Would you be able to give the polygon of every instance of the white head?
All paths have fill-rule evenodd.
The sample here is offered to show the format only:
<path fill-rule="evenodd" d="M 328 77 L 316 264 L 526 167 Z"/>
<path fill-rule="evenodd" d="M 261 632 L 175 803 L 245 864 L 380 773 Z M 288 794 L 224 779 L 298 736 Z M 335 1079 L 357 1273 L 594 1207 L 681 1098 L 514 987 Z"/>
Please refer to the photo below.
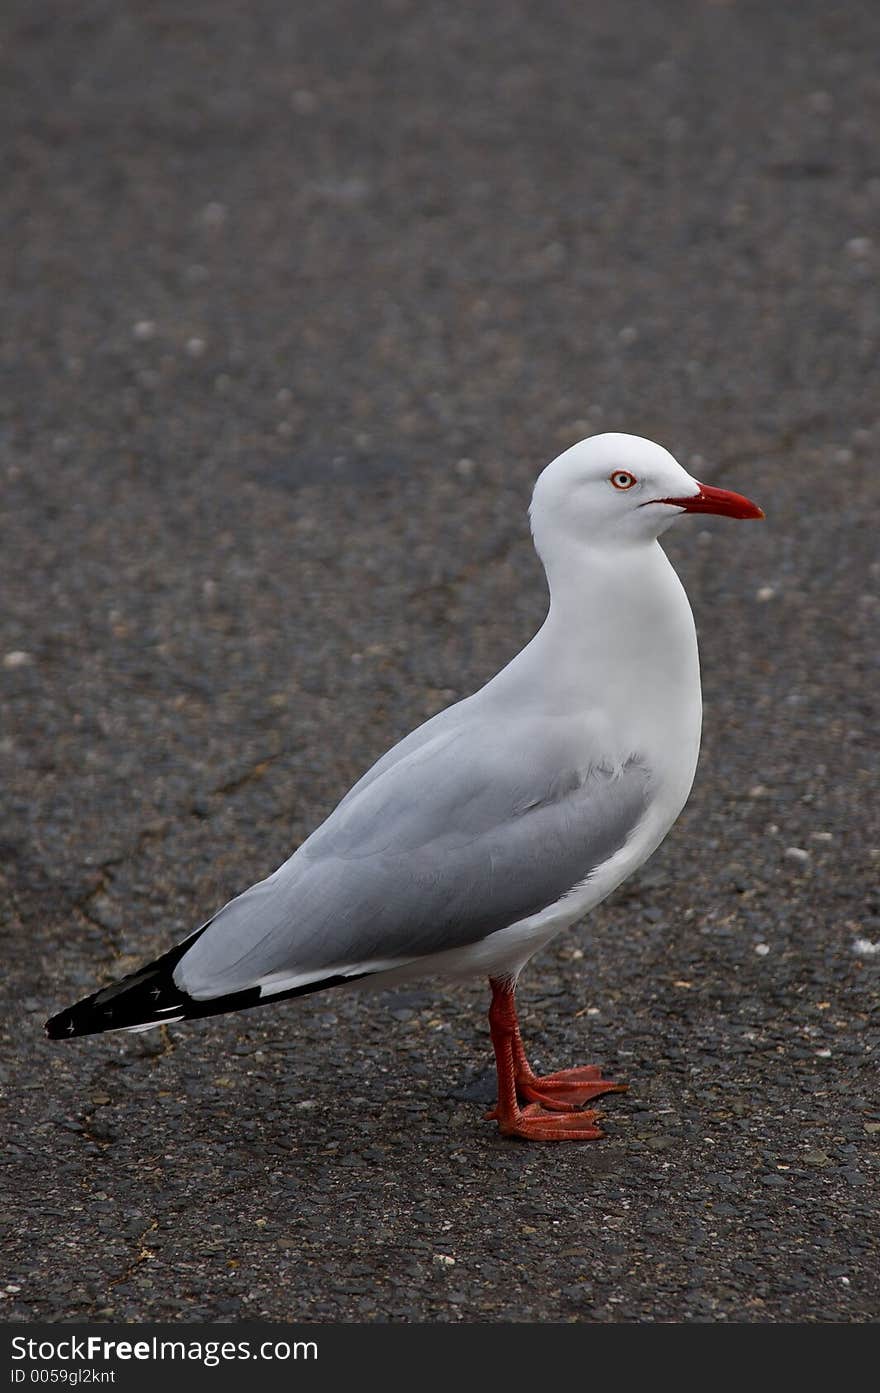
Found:
<path fill-rule="evenodd" d="M 530 513 L 535 545 L 543 560 L 566 539 L 590 547 L 608 544 L 615 546 L 654 542 L 684 511 L 713 512 L 741 518 L 763 517 L 761 509 L 740 495 L 701 484 L 682 468 L 666 449 L 641 437 L 608 432 L 583 440 L 563 453 L 545 468 L 535 484 Z"/>

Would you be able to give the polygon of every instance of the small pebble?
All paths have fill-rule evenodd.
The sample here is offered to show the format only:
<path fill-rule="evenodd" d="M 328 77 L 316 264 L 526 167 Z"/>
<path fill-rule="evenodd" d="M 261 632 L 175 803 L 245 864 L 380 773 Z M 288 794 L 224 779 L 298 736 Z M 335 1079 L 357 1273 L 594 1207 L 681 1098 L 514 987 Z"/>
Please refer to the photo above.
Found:
<path fill-rule="evenodd" d="M 227 209 L 222 203 L 216 202 L 211 202 L 205 206 L 201 214 L 201 220 L 206 227 L 215 228 L 219 228 L 226 221 L 227 215 Z"/>
<path fill-rule="evenodd" d="M 433 1255 L 432 1260 L 433 1264 L 439 1268 L 448 1269 L 455 1265 L 455 1260 L 452 1256 L 437 1253 Z"/>
<path fill-rule="evenodd" d="M 770 946 L 767 944 L 762 942 L 754 945 L 754 952 L 761 957 L 766 957 L 770 952 Z"/>
<path fill-rule="evenodd" d="M 191 337 L 186 344 L 186 350 L 189 355 L 193 357 L 199 357 L 203 355 L 206 347 L 206 343 L 204 339 L 197 337 Z"/>
<path fill-rule="evenodd" d="M 3 662 L 3 667 L 7 669 L 14 669 L 29 665 L 33 662 L 31 654 L 22 650 L 13 650 L 4 655 Z"/>
<path fill-rule="evenodd" d="M 810 111 L 819 115 L 828 115 L 833 111 L 834 105 L 833 96 L 828 92 L 819 90 L 811 93 L 807 99 L 807 104 Z"/>
<path fill-rule="evenodd" d="M 873 241 L 868 237 L 861 236 L 850 239 L 846 244 L 846 250 L 849 255 L 857 259 L 862 259 L 870 255 L 873 248 Z"/>
<path fill-rule="evenodd" d="M 802 848 L 792 846 L 787 848 L 784 853 L 785 858 L 794 862 L 802 864 L 809 860 L 809 852 Z"/>
<path fill-rule="evenodd" d="M 861 956 L 874 956 L 880 953 L 880 942 L 874 942 L 868 939 L 860 937 L 854 940 L 852 947 L 854 952 Z"/>
<path fill-rule="evenodd" d="M 764 586 L 759 588 L 756 594 L 756 599 L 760 602 L 766 602 L 773 598 L 776 594 L 776 590 L 770 586 Z"/>
<path fill-rule="evenodd" d="M 291 104 L 293 108 L 298 114 L 305 115 L 312 114 L 318 107 L 318 99 L 314 93 L 306 89 L 297 89 L 291 95 Z"/>
<path fill-rule="evenodd" d="M 133 326 L 132 333 L 134 338 L 141 341 L 145 341 L 154 338 L 156 331 L 156 323 L 151 320 L 139 320 Z"/>

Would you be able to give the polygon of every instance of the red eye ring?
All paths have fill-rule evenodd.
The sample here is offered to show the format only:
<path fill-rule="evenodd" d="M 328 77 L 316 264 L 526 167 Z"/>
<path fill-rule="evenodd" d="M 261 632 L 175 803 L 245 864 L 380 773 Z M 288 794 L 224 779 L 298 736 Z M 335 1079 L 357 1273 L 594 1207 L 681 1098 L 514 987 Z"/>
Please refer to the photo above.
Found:
<path fill-rule="evenodd" d="M 610 481 L 615 488 L 622 491 L 628 490 L 637 484 L 637 478 L 627 470 L 615 470 L 609 477 Z"/>

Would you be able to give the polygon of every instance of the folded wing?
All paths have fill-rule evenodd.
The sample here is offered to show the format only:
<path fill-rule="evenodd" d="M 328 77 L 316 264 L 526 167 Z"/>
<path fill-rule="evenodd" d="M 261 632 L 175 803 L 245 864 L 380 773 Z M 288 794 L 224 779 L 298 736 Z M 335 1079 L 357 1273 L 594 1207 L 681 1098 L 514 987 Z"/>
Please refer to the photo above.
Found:
<path fill-rule="evenodd" d="M 179 961 L 174 981 L 194 998 L 208 999 L 260 985 L 266 994 L 276 994 L 328 975 L 362 975 L 474 943 L 555 903 L 604 863 L 631 837 L 646 812 L 651 773 L 635 752 L 614 766 L 589 759 L 579 730 L 566 721 L 512 721 L 501 725 L 470 719 L 457 725 L 445 722 L 392 760 L 374 767 L 315 832 L 279 870 L 225 906 Z"/>

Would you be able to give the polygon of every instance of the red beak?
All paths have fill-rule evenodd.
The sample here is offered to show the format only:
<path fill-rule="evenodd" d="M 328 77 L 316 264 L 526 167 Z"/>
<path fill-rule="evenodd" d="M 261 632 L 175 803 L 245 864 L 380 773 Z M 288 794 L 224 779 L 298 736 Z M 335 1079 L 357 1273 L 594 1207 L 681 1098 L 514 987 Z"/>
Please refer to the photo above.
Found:
<path fill-rule="evenodd" d="M 655 501 L 676 506 L 686 511 L 724 515 L 740 519 L 761 519 L 765 516 L 761 508 L 745 497 L 735 492 L 700 484 L 698 494 L 686 497 L 660 499 Z"/>

